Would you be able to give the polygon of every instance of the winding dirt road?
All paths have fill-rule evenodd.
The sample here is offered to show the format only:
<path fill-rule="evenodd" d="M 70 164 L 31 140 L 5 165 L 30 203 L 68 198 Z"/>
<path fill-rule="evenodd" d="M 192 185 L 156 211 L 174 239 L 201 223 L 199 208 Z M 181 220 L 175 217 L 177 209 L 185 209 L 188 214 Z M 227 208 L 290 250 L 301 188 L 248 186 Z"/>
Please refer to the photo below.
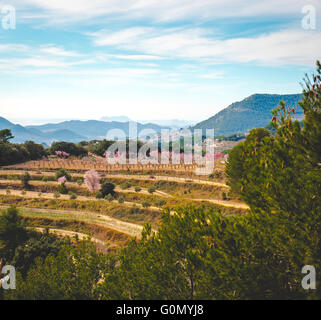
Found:
<path fill-rule="evenodd" d="M 101 245 L 110 247 L 113 245 L 107 245 L 107 243 L 103 241 L 96 238 L 94 238 L 86 234 L 78 232 L 61 229 L 48 228 L 49 232 L 49 233 L 62 236 L 66 236 L 72 238 L 76 236 L 81 240 L 88 238 L 92 239 L 90 240 L 97 244 L 101 244 Z M 44 233 L 46 230 L 46 228 L 39 227 L 35 227 L 31 229 L 35 229 L 37 231 Z"/>
<path fill-rule="evenodd" d="M 35 208 L 18 207 L 22 215 L 28 217 L 39 217 L 44 218 L 55 219 L 74 220 L 87 222 L 99 225 L 134 237 L 140 238 L 143 226 L 132 223 L 127 222 L 113 218 L 109 216 L 92 212 L 73 211 L 67 210 L 40 209 L 39 209 Z M 0 206 L 3 208 L 7 208 L 9 206 Z"/>

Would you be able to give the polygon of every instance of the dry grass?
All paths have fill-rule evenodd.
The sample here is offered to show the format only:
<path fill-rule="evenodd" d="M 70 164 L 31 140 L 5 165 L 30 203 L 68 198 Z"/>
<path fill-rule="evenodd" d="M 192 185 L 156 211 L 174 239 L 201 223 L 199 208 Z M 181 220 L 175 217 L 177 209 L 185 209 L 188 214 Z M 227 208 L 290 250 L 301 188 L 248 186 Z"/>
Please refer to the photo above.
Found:
<path fill-rule="evenodd" d="M 37 227 L 70 231 L 78 233 L 84 234 L 100 241 L 99 244 L 105 244 L 108 248 L 122 247 L 126 245 L 132 238 L 128 235 L 106 227 L 99 225 L 83 221 L 75 220 L 67 220 L 59 218 L 55 219 L 51 217 L 25 216 L 24 219 L 27 225 L 33 227 Z M 25 210 L 23 214 L 28 214 Z"/>

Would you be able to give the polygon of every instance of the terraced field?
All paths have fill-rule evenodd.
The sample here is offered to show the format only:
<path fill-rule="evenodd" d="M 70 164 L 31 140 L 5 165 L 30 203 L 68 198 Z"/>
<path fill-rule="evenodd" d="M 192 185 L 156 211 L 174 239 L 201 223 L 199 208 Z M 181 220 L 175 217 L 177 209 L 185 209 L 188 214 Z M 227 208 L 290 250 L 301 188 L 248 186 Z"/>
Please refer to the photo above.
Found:
<path fill-rule="evenodd" d="M 175 214 L 175 207 L 189 205 L 209 207 L 229 215 L 239 215 L 247 213 L 248 207 L 237 199 L 228 195 L 229 188 L 221 177 L 215 179 L 207 177 L 193 177 L 176 175 L 165 175 L 161 172 L 153 172 L 153 175 L 148 174 L 122 172 L 100 173 L 101 181 L 114 183 L 115 187 L 113 199 L 98 199 L 89 192 L 84 182 L 84 173 L 80 171 L 70 170 L 71 180 L 65 184 L 70 194 L 57 194 L 58 185 L 54 170 L 38 171 L 31 169 L 36 166 L 33 162 L 33 167 L 29 169 L 25 163 L 23 167 L 27 170 L 20 170 L 19 166 L 0 170 L 0 206 L 4 207 L 12 205 L 19 207 L 23 216 L 31 226 L 42 232 L 47 228 L 52 232 L 58 235 L 81 239 L 87 236 L 91 236 L 96 245 L 107 249 L 116 248 L 125 244 L 132 237 L 140 238 L 144 223 L 150 223 L 156 232 L 157 230 L 163 208 L 170 208 L 171 214 Z M 26 189 L 20 180 L 25 171 L 29 173 L 31 178 Z M 119 237 L 109 237 L 110 233 L 116 233 Z M 98 238 L 96 233 L 91 231 L 99 229 Z"/>

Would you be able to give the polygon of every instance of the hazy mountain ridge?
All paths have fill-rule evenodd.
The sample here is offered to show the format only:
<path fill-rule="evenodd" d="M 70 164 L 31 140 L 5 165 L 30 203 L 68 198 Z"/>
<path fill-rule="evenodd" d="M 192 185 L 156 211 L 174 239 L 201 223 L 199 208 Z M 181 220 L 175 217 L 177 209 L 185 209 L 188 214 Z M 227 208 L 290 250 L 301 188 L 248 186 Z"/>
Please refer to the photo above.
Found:
<path fill-rule="evenodd" d="M 0 130 L 5 129 L 10 129 L 15 137 L 13 141 L 18 143 L 22 143 L 28 140 L 38 141 L 36 142 L 41 143 L 45 141 L 39 141 L 40 137 L 35 131 L 29 130 L 22 126 L 17 124 L 14 124 L 2 117 L 0 117 Z"/>
<path fill-rule="evenodd" d="M 148 120 L 143 121 L 139 121 L 140 123 L 145 124 L 149 122 L 149 123 L 153 123 L 162 126 L 167 126 L 172 128 L 173 129 L 187 128 L 187 127 L 195 125 L 198 122 L 196 121 L 183 120 L 175 119 L 172 119 L 168 120 L 152 120 L 146 121 Z"/>
<path fill-rule="evenodd" d="M 54 124 L 49 124 L 33 126 L 28 126 L 25 128 L 31 129 L 35 129 L 40 131 L 44 133 L 49 133 L 55 130 L 68 130 L 76 134 L 85 137 L 78 141 L 85 140 L 97 140 L 107 138 L 112 139 L 115 134 L 110 131 L 115 130 L 119 130 L 123 131 L 129 137 L 129 126 L 130 122 L 115 122 L 117 121 L 108 122 L 96 120 L 80 121 L 82 120 L 72 120 Z M 151 129 L 159 133 L 162 129 L 167 129 L 169 128 L 150 123 L 146 124 L 136 123 L 137 127 L 138 133 L 142 130 L 147 129 Z"/>
<path fill-rule="evenodd" d="M 271 120 L 272 116 L 271 111 L 278 106 L 282 99 L 287 105 L 295 107 L 297 111 L 297 118 L 302 121 L 303 117 L 303 112 L 298 103 L 301 99 L 301 94 L 280 95 L 272 94 L 255 94 L 243 100 L 232 104 L 212 117 L 195 125 L 193 129 L 212 129 L 214 128 L 216 136 L 225 135 L 229 135 L 239 133 L 245 133 L 254 128 L 266 127 Z"/>
<path fill-rule="evenodd" d="M 59 123 L 52 123 L 41 125 L 26 126 L 26 127 L 13 123 L 4 118 L 0 117 L 0 130 L 5 129 L 10 129 L 14 136 L 13 142 L 22 143 L 28 140 L 31 140 L 37 143 L 43 143 L 50 144 L 55 141 L 62 141 L 78 143 L 78 142 L 86 140 L 98 140 L 106 138 L 106 137 L 112 139 L 117 135 L 115 131 L 108 136 L 106 134 L 112 130 L 122 130 L 129 137 L 129 122 L 109 122 L 94 120 L 83 121 L 77 120 L 66 121 Z M 169 129 L 169 128 L 150 123 L 144 124 L 137 123 L 137 127 L 138 133 L 145 129 L 152 129 L 158 133 L 163 129 Z"/>

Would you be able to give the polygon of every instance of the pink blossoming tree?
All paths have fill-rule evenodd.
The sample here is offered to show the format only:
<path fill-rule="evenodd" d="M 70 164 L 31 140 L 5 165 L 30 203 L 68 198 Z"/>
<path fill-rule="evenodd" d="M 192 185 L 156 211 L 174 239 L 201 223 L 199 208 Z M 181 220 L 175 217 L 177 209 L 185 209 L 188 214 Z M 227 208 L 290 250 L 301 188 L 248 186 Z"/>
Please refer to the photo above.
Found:
<path fill-rule="evenodd" d="M 98 191 L 100 187 L 100 178 L 97 172 L 98 171 L 92 170 L 85 172 L 84 179 L 85 185 L 86 185 L 90 192 L 94 193 L 98 192 Z"/>
<path fill-rule="evenodd" d="M 71 155 L 70 154 L 66 152 L 62 151 L 55 151 L 55 153 L 58 157 L 67 158 Z"/>
<path fill-rule="evenodd" d="M 58 184 L 61 185 L 66 183 L 67 181 L 66 177 L 65 176 L 61 176 L 63 177 L 58 178 Z"/>

